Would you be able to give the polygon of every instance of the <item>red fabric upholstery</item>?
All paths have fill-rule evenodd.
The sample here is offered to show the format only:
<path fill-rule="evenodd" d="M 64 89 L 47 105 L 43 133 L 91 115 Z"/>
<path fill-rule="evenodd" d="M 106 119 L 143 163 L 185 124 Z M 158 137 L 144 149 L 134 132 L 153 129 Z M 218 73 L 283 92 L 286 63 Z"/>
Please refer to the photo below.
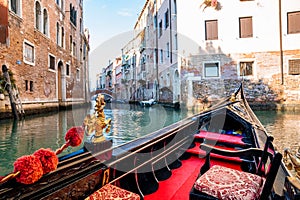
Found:
<path fill-rule="evenodd" d="M 101 188 L 85 199 L 86 200 L 139 200 L 140 198 L 140 196 L 139 195 L 126 190 L 120 188 L 116 186 L 109 184 L 107 184 Z"/>
<path fill-rule="evenodd" d="M 232 169 L 217 165 L 215 165 L 209 169 L 209 170 L 196 180 L 195 185 L 194 183 L 194 188 L 199 191 L 217 198 L 221 199 L 232 200 L 230 199 L 239 200 L 254 200 L 259 198 L 264 181 L 264 178 L 257 175 Z"/>

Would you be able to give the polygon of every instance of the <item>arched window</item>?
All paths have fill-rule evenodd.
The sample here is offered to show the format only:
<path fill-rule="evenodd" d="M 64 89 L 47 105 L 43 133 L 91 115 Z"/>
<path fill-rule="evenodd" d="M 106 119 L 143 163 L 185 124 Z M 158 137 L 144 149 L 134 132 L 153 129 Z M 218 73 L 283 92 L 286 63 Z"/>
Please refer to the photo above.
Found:
<path fill-rule="evenodd" d="M 39 2 L 37 1 L 36 0 L 35 6 L 35 10 L 36 24 L 35 23 L 36 29 L 37 29 L 41 31 L 41 6 Z"/>
<path fill-rule="evenodd" d="M 73 49 L 73 46 L 72 35 L 70 35 L 69 48 L 71 54 L 73 54 L 73 50 L 72 52 Z"/>
<path fill-rule="evenodd" d="M 48 14 L 46 9 L 44 9 L 43 12 L 43 33 L 48 36 L 48 25 L 49 27 L 48 23 L 49 25 L 48 18 Z"/>
<path fill-rule="evenodd" d="M 57 21 L 56 28 L 56 33 L 57 45 L 61 44 L 60 43 L 60 27 L 58 22 Z"/>
<path fill-rule="evenodd" d="M 62 26 L 61 31 L 61 46 L 64 47 L 64 43 L 65 37 L 64 29 Z"/>

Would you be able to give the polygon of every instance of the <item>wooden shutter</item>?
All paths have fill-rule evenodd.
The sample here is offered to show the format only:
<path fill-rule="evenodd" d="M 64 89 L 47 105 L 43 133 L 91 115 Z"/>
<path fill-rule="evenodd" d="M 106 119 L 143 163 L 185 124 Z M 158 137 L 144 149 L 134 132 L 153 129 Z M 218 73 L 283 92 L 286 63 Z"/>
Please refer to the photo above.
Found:
<path fill-rule="evenodd" d="M 294 12 L 286 14 L 288 15 L 287 19 L 288 17 L 288 34 L 299 33 L 300 33 L 300 12 Z"/>
<path fill-rule="evenodd" d="M 0 43 L 5 44 L 6 44 L 6 40 L 8 36 L 8 9 L 6 1 L 2 1 L 1 3 L 0 1 L 0 14 L 1 12 L 0 21 Z"/>
<path fill-rule="evenodd" d="M 206 21 L 205 24 L 206 36 L 206 40 L 217 40 L 218 38 L 218 25 L 217 20 L 209 20 L 211 21 Z"/>
<path fill-rule="evenodd" d="M 289 75 L 300 75 L 300 59 L 296 59 L 294 60 L 289 60 Z"/>
<path fill-rule="evenodd" d="M 240 38 L 244 38 L 253 37 L 253 32 L 252 21 L 252 17 L 244 17 L 240 18 Z"/>

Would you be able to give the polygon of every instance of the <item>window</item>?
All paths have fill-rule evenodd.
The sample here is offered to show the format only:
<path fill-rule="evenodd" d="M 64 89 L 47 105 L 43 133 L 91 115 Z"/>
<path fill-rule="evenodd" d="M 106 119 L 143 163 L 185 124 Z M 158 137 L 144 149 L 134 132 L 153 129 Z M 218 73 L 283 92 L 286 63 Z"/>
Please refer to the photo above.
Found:
<path fill-rule="evenodd" d="M 176 0 L 172 0 L 174 1 L 174 14 L 177 14 L 177 5 Z"/>
<path fill-rule="evenodd" d="M 60 45 L 60 27 L 58 22 L 57 21 L 56 28 L 56 37 L 57 41 L 56 39 L 57 45 Z"/>
<path fill-rule="evenodd" d="M 73 51 L 72 49 L 73 54 L 71 55 L 76 56 L 76 44 L 77 43 L 73 42 Z"/>
<path fill-rule="evenodd" d="M 41 32 L 41 12 L 42 14 L 41 10 L 41 6 L 39 2 L 37 1 L 36 0 L 35 6 L 35 10 L 36 24 L 35 22 L 36 29 L 40 30 Z"/>
<path fill-rule="evenodd" d="M 34 48 L 33 44 L 31 44 L 28 42 L 24 42 L 23 58 L 25 63 L 29 64 L 34 65 L 34 57 L 35 55 Z"/>
<path fill-rule="evenodd" d="M 168 55 L 166 55 L 168 59 L 170 56 L 170 51 L 169 53 L 170 50 L 169 41 L 166 46 L 166 53 Z"/>
<path fill-rule="evenodd" d="M 70 4 L 70 20 L 73 25 L 76 26 L 77 25 L 76 21 L 77 23 L 77 12 L 72 4 Z"/>
<path fill-rule="evenodd" d="M 155 15 L 154 18 L 154 27 L 157 28 L 157 15 Z"/>
<path fill-rule="evenodd" d="M 34 90 L 33 85 L 33 81 L 31 81 L 25 80 L 25 91 L 28 91 L 33 92 L 33 88 Z"/>
<path fill-rule="evenodd" d="M 300 59 L 295 59 L 293 60 L 289 60 L 289 75 L 300 75 Z"/>
<path fill-rule="evenodd" d="M 64 29 L 62 26 L 61 31 L 61 47 L 64 47 L 64 40 L 65 36 Z"/>
<path fill-rule="evenodd" d="M 19 16 L 21 16 L 21 0 L 10 0 L 10 4 L 8 5 L 10 5 L 10 9 L 11 11 Z"/>
<path fill-rule="evenodd" d="M 77 67 L 76 72 L 76 80 L 79 81 L 80 79 L 80 71 Z"/>
<path fill-rule="evenodd" d="M 242 17 L 240 18 L 239 19 L 239 29 L 240 33 L 239 37 L 242 38 L 246 38 L 253 37 L 253 30 L 252 21 L 252 17 Z"/>
<path fill-rule="evenodd" d="M 175 46 L 175 50 L 178 50 L 178 44 L 177 40 L 178 40 L 177 34 L 175 34 L 174 37 Z"/>
<path fill-rule="evenodd" d="M 30 88 L 29 86 L 30 92 L 33 92 L 33 88 L 34 90 L 33 85 L 33 81 L 30 81 L 30 86 L 29 84 Z"/>
<path fill-rule="evenodd" d="M 300 11 L 296 12 L 293 12 L 287 13 L 288 27 L 288 34 L 291 34 L 300 33 Z"/>
<path fill-rule="evenodd" d="M 81 17 L 80 20 L 80 33 L 83 33 L 83 25 Z"/>
<path fill-rule="evenodd" d="M 69 48 L 71 54 L 73 54 L 73 50 L 72 43 L 73 45 L 72 35 L 70 35 Z"/>
<path fill-rule="evenodd" d="M 165 20 L 165 30 L 169 25 L 169 12 L 167 8 L 167 12 L 166 10 L 164 18 Z"/>
<path fill-rule="evenodd" d="M 48 14 L 46 9 L 44 9 L 43 14 L 43 34 L 47 35 L 48 37 L 48 25 L 49 27 L 48 23 L 49 25 L 48 18 Z"/>
<path fill-rule="evenodd" d="M 54 70 L 55 70 L 55 57 L 51 55 L 49 55 L 49 69 Z"/>
<path fill-rule="evenodd" d="M 253 74 L 253 64 L 254 62 L 252 61 L 250 62 L 240 62 L 239 68 L 240 74 L 240 76 L 252 76 Z"/>
<path fill-rule="evenodd" d="M 68 64 L 66 64 L 66 76 L 70 76 L 70 65 Z"/>
<path fill-rule="evenodd" d="M 204 66 L 204 76 L 208 78 L 213 77 L 219 77 L 219 63 L 215 62 L 217 63 L 205 63 Z"/>
<path fill-rule="evenodd" d="M 159 23 L 159 37 L 161 37 L 162 33 L 162 19 Z"/>
<path fill-rule="evenodd" d="M 204 39 L 209 40 L 217 40 L 218 38 L 218 21 L 216 20 L 207 20 L 209 21 L 205 21 L 205 29 L 206 33 L 205 37 L 207 37 Z"/>
<path fill-rule="evenodd" d="M 160 63 L 163 63 L 163 50 L 161 48 L 160 53 Z"/>

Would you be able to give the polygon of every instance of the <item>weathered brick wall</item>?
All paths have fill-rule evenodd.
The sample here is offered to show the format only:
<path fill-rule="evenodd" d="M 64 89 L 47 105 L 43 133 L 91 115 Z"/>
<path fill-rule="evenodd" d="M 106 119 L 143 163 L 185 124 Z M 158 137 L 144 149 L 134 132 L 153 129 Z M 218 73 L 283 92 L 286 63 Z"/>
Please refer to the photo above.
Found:
<path fill-rule="evenodd" d="M 0 60 L 1 65 L 6 64 L 13 73 L 16 81 L 16 84 L 19 89 L 22 101 L 58 101 L 58 68 L 58 62 L 61 61 L 65 67 L 61 68 L 65 70 L 66 61 L 70 63 L 70 76 L 66 76 L 66 98 L 84 98 L 83 86 L 84 82 L 83 77 L 84 70 L 80 59 L 79 50 L 82 45 L 82 36 L 79 30 L 80 29 L 79 18 L 82 17 L 82 7 L 78 5 L 78 1 L 74 0 L 65 0 L 65 11 L 69 11 L 69 6 L 71 2 L 77 10 L 77 27 L 75 28 L 70 22 L 70 12 L 61 13 L 59 8 L 54 1 L 40 0 L 40 2 L 42 9 L 46 8 L 48 12 L 49 24 L 49 33 L 50 37 L 48 37 L 35 28 L 35 18 L 34 5 L 35 1 L 22 1 L 22 18 L 21 18 L 10 11 L 9 18 L 9 44 L 4 46 L 2 45 L 0 48 L 1 53 Z M 34 66 L 24 63 L 23 56 L 23 47 L 24 39 L 34 45 L 35 55 L 35 64 Z M 64 49 L 56 44 L 56 25 L 57 21 L 64 29 L 65 40 Z M 70 40 L 70 35 L 72 35 L 77 47 L 77 56 L 75 57 L 71 55 L 69 46 Z M 49 70 L 49 53 L 55 56 L 56 70 L 54 71 Z M 25 81 L 26 79 L 28 82 L 33 81 L 33 91 L 26 90 Z M 80 68 L 80 80 L 76 80 L 76 68 Z M 16 61 L 22 61 L 18 63 L 18 65 Z"/>
<path fill-rule="evenodd" d="M 188 80 L 182 80 L 182 95 L 181 99 L 183 103 L 187 102 L 189 98 L 192 98 L 195 105 L 208 98 L 214 99 L 230 95 L 238 86 L 243 80 L 246 96 L 250 103 L 263 104 L 279 104 L 283 105 L 296 104 L 300 104 L 300 82 L 299 75 L 288 75 L 288 59 L 300 58 L 300 50 L 288 51 L 284 52 L 283 61 L 283 81 L 282 76 L 280 62 L 280 56 L 279 52 L 259 52 L 247 54 L 235 54 L 229 55 L 221 54 L 192 56 L 183 62 L 185 64 L 182 68 L 182 77 L 184 77 L 188 74 L 194 74 L 195 77 L 200 77 L 200 80 L 192 81 L 192 87 L 193 93 L 192 97 L 188 96 Z M 237 67 L 239 60 L 252 59 L 255 63 L 255 75 L 251 77 L 245 77 L 244 79 L 238 75 Z M 219 62 L 221 74 L 220 78 L 212 79 L 207 79 L 203 78 L 203 63 L 208 61 Z"/>

